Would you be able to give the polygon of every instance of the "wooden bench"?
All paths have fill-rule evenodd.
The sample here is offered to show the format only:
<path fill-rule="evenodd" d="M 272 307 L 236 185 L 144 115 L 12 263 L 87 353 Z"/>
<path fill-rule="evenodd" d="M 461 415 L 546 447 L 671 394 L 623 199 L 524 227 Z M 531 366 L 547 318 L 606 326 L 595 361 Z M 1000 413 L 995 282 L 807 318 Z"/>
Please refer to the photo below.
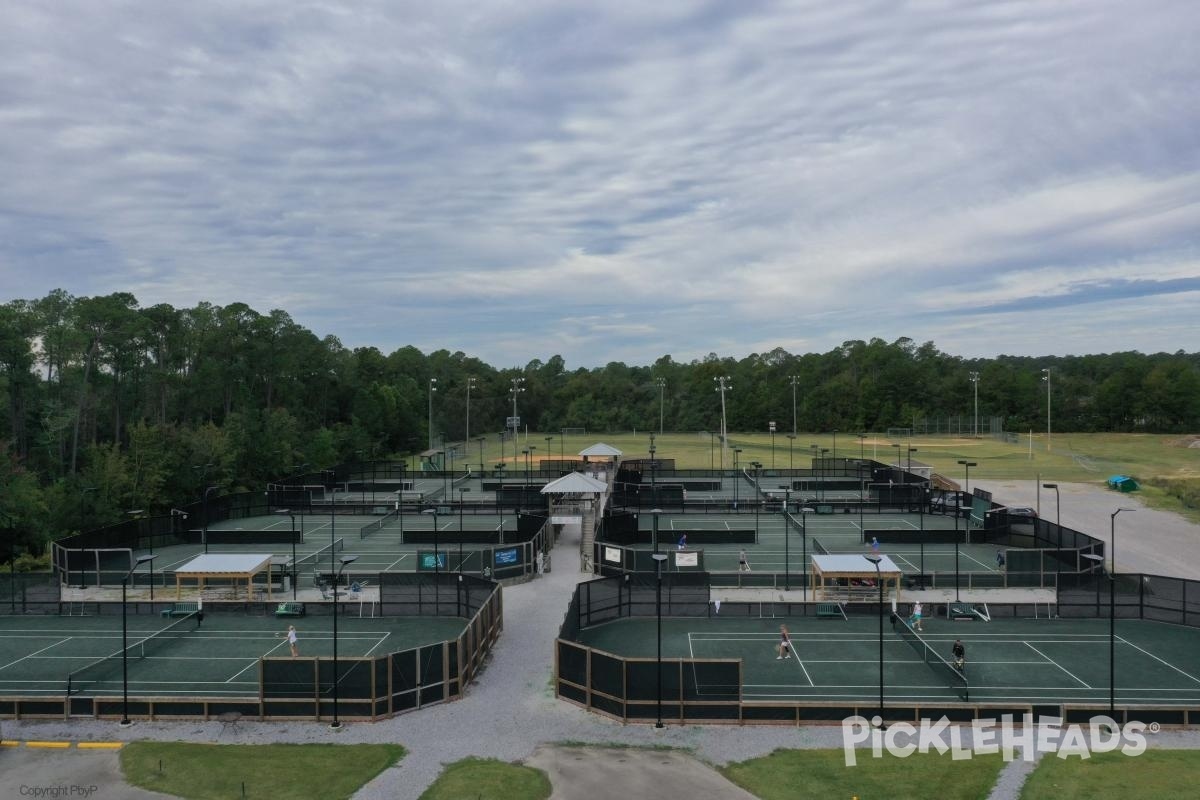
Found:
<path fill-rule="evenodd" d="M 198 602 L 180 602 L 172 605 L 162 611 L 160 616 L 164 617 L 185 616 L 199 612 L 200 608 Z"/>
<path fill-rule="evenodd" d="M 274 612 L 276 617 L 300 617 L 305 616 L 306 612 L 304 603 L 296 602 L 284 602 L 278 604 Z"/>
<path fill-rule="evenodd" d="M 819 618 L 830 618 L 845 619 L 845 615 L 838 603 L 818 603 L 816 609 L 816 616 Z"/>

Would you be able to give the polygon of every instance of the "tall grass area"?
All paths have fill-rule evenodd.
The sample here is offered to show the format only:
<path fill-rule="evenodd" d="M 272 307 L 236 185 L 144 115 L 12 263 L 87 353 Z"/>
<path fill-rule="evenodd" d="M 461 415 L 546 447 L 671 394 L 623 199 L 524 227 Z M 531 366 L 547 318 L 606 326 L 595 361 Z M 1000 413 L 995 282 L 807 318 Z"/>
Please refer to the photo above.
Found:
<path fill-rule="evenodd" d="M 1042 758 L 1033 774 L 1026 780 L 1020 800 L 1129 800 L 1135 798 L 1174 798 L 1195 797 L 1200 785 L 1200 752 L 1192 750 L 1174 750 L 1152 749 L 1134 758 L 1118 752 L 1095 754 L 1086 761 L 1075 757 L 1064 759 L 1048 756 Z"/>
<path fill-rule="evenodd" d="M 904 759 L 885 754 L 881 759 L 872 758 L 869 750 L 858 750 L 858 764 L 853 767 L 846 767 L 842 750 L 778 750 L 767 756 L 723 767 L 720 771 L 731 781 L 763 800 L 793 800 L 858 797 L 862 800 L 980 800 L 988 797 L 1005 763 L 999 755 L 953 761 L 950 754 L 916 753 Z"/>
<path fill-rule="evenodd" d="M 120 751 L 120 765 L 126 781 L 137 787 L 193 800 L 224 800 L 228 798 L 288 798 L 292 800 L 337 800 L 351 797 L 359 788 L 404 757 L 405 749 L 395 744 L 369 745 L 290 744 L 252 745 L 225 745 L 142 741 L 129 744 Z"/>

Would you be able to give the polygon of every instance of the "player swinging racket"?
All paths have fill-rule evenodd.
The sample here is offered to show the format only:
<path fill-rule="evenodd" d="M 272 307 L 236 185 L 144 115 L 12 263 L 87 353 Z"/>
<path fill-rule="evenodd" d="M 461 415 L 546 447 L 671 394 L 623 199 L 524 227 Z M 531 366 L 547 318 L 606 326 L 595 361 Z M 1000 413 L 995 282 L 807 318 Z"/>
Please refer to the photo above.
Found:
<path fill-rule="evenodd" d="M 776 660 L 785 659 L 790 657 L 790 653 L 793 649 L 789 633 L 785 625 L 780 625 L 780 641 L 778 647 L 778 654 Z"/>

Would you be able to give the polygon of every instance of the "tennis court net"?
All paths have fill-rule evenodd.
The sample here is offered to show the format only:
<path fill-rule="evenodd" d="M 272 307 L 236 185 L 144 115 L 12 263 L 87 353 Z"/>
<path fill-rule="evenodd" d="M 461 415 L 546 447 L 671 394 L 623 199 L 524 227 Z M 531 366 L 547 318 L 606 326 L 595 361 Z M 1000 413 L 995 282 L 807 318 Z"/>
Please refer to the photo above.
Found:
<path fill-rule="evenodd" d="M 360 539 L 364 539 L 378 532 L 392 522 L 398 519 L 400 512 L 398 508 L 390 511 L 377 520 L 361 527 L 359 533 Z"/>
<path fill-rule="evenodd" d="M 809 540 L 810 544 L 810 548 L 813 553 L 817 555 L 829 555 L 830 553 L 817 539 L 813 538 Z"/>
<path fill-rule="evenodd" d="M 168 626 L 68 674 L 67 679 L 67 696 L 79 693 L 97 684 L 120 671 L 124 658 L 142 659 L 171 645 L 179 639 L 189 634 L 200 627 L 201 613 L 197 611 L 181 618 Z"/>
<path fill-rule="evenodd" d="M 903 618 L 895 616 L 893 626 L 894 630 L 899 636 L 910 644 L 926 664 L 948 682 L 948 687 L 955 691 L 964 702 L 969 700 L 969 687 L 965 675 L 929 645 Z"/>
<path fill-rule="evenodd" d="M 344 549 L 344 539 L 338 538 L 333 543 L 297 560 L 295 564 L 295 571 L 298 576 L 300 570 L 311 566 L 315 569 L 319 567 L 322 557 L 327 558 L 332 554 L 336 555 Z"/>

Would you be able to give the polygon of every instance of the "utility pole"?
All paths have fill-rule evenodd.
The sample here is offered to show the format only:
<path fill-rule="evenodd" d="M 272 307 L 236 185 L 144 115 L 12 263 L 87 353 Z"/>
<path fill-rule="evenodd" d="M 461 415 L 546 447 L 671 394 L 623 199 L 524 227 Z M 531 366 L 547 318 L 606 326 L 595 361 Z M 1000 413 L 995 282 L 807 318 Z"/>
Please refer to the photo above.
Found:
<path fill-rule="evenodd" d="M 969 380 L 973 383 L 974 393 L 974 415 L 973 434 L 976 439 L 979 435 L 978 424 L 978 392 L 979 372 L 973 371 L 969 373 Z"/>

